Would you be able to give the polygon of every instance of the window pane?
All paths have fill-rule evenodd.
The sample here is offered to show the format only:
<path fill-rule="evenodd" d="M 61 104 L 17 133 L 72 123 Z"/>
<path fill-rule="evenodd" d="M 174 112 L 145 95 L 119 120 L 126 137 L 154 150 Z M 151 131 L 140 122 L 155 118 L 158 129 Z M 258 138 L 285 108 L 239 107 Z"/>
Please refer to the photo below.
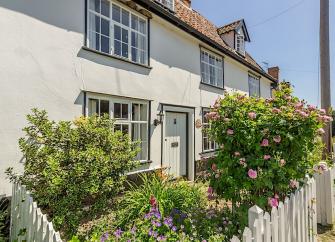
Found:
<path fill-rule="evenodd" d="M 131 140 L 135 142 L 139 140 L 140 140 L 140 124 L 136 123 L 133 123 L 132 125 L 132 129 Z"/>
<path fill-rule="evenodd" d="M 102 18 L 101 21 L 101 34 L 108 36 L 109 36 L 110 32 L 110 30 L 109 32 L 110 28 L 109 21 Z"/>
<path fill-rule="evenodd" d="M 140 105 L 138 104 L 132 104 L 132 120 L 135 121 L 139 121 L 140 119 Z"/>
<path fill-rule="evenodd" d="M 100 103 L 100 114 L 101 116 L 105 114 L 108 114 L 109 116 L 109 101 L 105 100 L 101 100 Z"/>
<path fill-rule="evenodd" d="M 101 14 L 107 17 L 110 17 L 110 2 L 107 0 L 102 0 L 101 3 Z"/>
<path fill-rule="evenodd" d="M 122 119 L 128 119 L 128 104 L 122 104 Z"/>
<path fill-rule="evenodd" d="M 121 28 L 119 26 L 115 25 L 114 26 L 114 37 L 116 40 L 120 40 L 121 42 Z"/>
<path fill-rule="evenodd" d="M 147 104 L 140 104 L 140 112 L 141 110 L 140 116 L 140 120 L 143 121 L 147 121 L 148 119 Z"/>
<path fill-rule="evenodd" d="M 120 42 L 116 40 L 114 42 L 114 54 L 119 55 L 120 57 L 121 53 L 121 42 Z"/>
<path fill-rule="evenodd" d="M 112 19 L 117 22 L 120 23 L 121 21 L 120 22 L 121 16 L 121 11 L 120 7 L 117 6 L 113 4 L 112 11 Z"/>
<path fill-rule="evenodd" d="M 132 61 L 137 62 L 138 62 L 138 60 L 137 49 L 133 48 L 131 48 L 131 55 Z"/>
<path fill-rule="evenodd" d="M 89 29 L 92 31 L 96 32 L 100 32 L 100 17 L 92 13 L 89 13 Z"/>
<path fill-rule="evenodd" d="M 125 134 L 129 134 L 129 125 L 128 124 L 124 125 L 126 124 L 122 124 L 122 133 Z"/>
<path fill-rule="evenodd" d="M 140 19 L 139 20 L 139 31 L 144 34 L 146 34 L 146 22 L 144 20 Z"/>
<path fill-rule="evenodd" d="M 98 115 L 99 113 L 99 100 L 95 99 L 89 99 L 88 106 L 88 115 L 90 116 L 94 115 Z"/>
<path fill-rule="evenodd" d="M 114 131 L 121 131 L 121 124 L 115 124 L 114 127 Z"/>
<path fill-rule="evenodd" d="M 90 0 L 89 3 L 89 9 L 94 10 L 92 11 L 100 12 L 100 0 Z"/>
<path fill-rule="evenodd" d="M 101 51 L 106 53 L 110 53 L 109 40 L 110 39 L 104 36 L 101 36 Z"/>
<path fill-rule="evenodd" d="M 137 30 L 138 30 L 138 17 L 134 15 L 131 15 L 131 25 L 132 29 Z"/>
<path fill-rule="evenodd" d="M 114 118 L 118 119 L 116 118 L 121 118 L 121 104 L 119 103 L 114 103 Z"/>
<path fill-rule="evenodd" d="M 129 26 L 129 12 L 125 10 L 122 10 L 122 24 L 126 26 Z"/>
<path fill-rule="evenodd" d="M 128 44 L 126 44 L 122 43 L 122 54 L 121 55 L 126 58 L 128 58 Z"/>
<path fill-rule="evenodd" d="M 128 43 L 128 30 L 122 28 L 122 42 Z"/>

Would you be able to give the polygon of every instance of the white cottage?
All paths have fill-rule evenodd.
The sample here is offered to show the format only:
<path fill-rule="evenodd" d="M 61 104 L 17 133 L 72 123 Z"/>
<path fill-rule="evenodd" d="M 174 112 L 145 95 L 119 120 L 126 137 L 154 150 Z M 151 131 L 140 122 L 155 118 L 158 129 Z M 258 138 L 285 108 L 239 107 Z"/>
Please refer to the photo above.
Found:
<path fill-rule="evenodd" d="M 202 153 L 212 153 L 217 146 L 203 134 L 201 126 L 206 127 L 204 115 L 217 98 L 223 95 L 224 89 L 235 90 L 257 96 L 270 97 L 272 88 L 278 78 L 278 69 L 271 69 L 271 76 L 257 64 L 246 51 L 245 43 L 250 41 L 247 29 L 243 19 L 222 27 L 216 26 L 192 9 L 190 0 L 27 0 L 0 0 L 0 101 L 1 105 L 0 122 L 0 193 L 10 193 L 10 186 L 4 175 L 5 168 L 12 166 L 20 170 L 23 159 L 18 147 L 18 138 L 23 135 L 22 129 L 26 124 L 26 115 L 35 107 L 47 110 L 51 119 L 70 120 L 82 115 L 102 114 L 107 113 L 116 121 L 116 128 L 128 134 L 132 140 L 140 140 L 142 149 L 137 158 L 143 162 L 139 171 L 169 167 L 172 174 L 194 179 L 196 163 Z"/>

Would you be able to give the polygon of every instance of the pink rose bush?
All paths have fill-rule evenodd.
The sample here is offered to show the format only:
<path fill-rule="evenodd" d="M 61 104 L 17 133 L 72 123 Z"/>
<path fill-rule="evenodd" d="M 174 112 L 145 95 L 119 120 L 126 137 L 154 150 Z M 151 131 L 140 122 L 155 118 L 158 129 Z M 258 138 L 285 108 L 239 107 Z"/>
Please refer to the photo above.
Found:
<path fill-rule="evenodd" d="M 269 210 L 273 207 L 277 207 L 280 201 L 302 185 L 306 174 L 311 173 L 315 164 L 321 160 L 321 156 L 315 155 L 320 149 L 320 140 L 324 132 L 325 125 L 333 119 L 325 111 L 311 105 L 307 105 L 304 101 L 292 96 L 292 87 L 287 83 L 280 83 L 272 98 L 266 99 L 246 96 L 237 93 L 233 94 L 225 93 L 225 97 L 216 102 L 213 112 L 217 113 L 213 119 L 209 118 L 210 126 L 208 133 L 219 145 L 225 147 L 217 151 L 216 156 L 208 161 L 210 167 L 215 163 L 216 169 L 209 169 L 211 192 L 216 196 L 231 202 L 238 214 L 245 214 L 248 208 L 256 204 L 261 208 Z"/>

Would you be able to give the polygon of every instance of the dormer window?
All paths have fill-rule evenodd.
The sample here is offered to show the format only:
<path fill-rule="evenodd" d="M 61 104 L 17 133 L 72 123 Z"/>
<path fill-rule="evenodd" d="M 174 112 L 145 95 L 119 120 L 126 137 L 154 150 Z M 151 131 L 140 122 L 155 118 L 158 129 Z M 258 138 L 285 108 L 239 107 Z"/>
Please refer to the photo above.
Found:
<path fill-rule="evenodd" d="M 244 35 L 238 34 L 236 36 L 236 51 L 244 56 L 245 54 L 245 44 Z"/>
<path fill-rule="evenodd" d="M 161 4 L 165 7 L 172 11 L 174 11 L 174 0 L 157 0 L 155 1 Z"/>

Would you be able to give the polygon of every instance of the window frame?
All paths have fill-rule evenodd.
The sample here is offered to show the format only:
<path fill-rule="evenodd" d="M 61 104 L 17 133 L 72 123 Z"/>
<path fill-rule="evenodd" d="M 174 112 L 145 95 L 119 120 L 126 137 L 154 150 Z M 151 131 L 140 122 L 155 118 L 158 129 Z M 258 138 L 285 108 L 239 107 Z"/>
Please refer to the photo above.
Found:
<path fill-rule="evenodd" d="M 225 82 L 224 79 L 225 68 L 224 67 L 224 56 L 217 54 L 216 53 L 205 48 L 200 46 L 200 66 L 201 84 L 202 84 L 221 89 L 224 89 Z M 208 56 L 211 56 L 215 58 L 215 60 L 218 59 L 220 59 L 222 64 L 221 68 L 222 72 L 222 87 L 217 84 L 219 83 L 215 83 L 218 85 L 214 85 L 209 82 L 210 83 L 205 82 L 204 79 L 203 73 L 204 73 L 203 67 L 203 63 L 208 65 L 213 66 L 216 68 L 219 68 L 215 65 L 213 65 L 208 62 L 209 63 L 207 63 L 202 60 L 202 56 L 203 52 L 208 54 Z M 210 72 L 209 70 L 209 74 L 210 76 Z M 216 69 L 215 71 L 217 71 Z"/>
<path fill-rule="evenodd" d="M 204 129 L 204 125 L 210 125 L 210 123 L 205 122 L 205 114 L 206 112 L 210 112 L 210 108 L 202 107 L 201 113 L 202 119 L 202 153 L 211 153 L 217 151 L 219 148 L 218 143 L 214 141 L 210 141 L 208 135 L 207 138 L 207 143 L 209 144 L 213 143 L 214 144 L 214 148 L 212 149 L 205 149 L 205 144 L 204 139 L 206 138 L 205 135 Z M 208 147 L 211 147 L 211 145 L 208 145 Z"/>
<path fill-rule="evenodd" d="M 85 49 L 104 55 L 105 55 L 121 60 L 131 63 L 146 67 L 149 67 L 150 63 L 150 19 L 146 16 L 135 10 L 123 4 L 113 0 L 107 0 L 109 3 L 109 17 L 90 9 L 90 0 L 85 0 L 85 39 L 84 43 Z M 101 38 L 99 38 L 100 41 L 99 46 L 99 50 L 90 46 L 90 32 L 92 32 L 90 29 L 90 13 L 106 20 L 109 21 L 109 53 L 101 51 Z M 143 35 L 139 30 L 132 29 L 131 25 L 132 23 L 132 15 L 133 15 L 140 19 L 144 20 L 145 24 L 145 43 L 144 57 L 145 59 L 144 63 L 135 61 L 132 60 L 132 32 Z M 114 44 L 115 40 L 114 33 L 114 27 L 115 25 L 120 27 L 122 29 L 127 29 L 128 33 L 128 57 L 123 57 L 122 54 L 120 55 L 115 54 Z M 121 9 L 120 14 L 122 19 L 122 9 L 125 10 L 129 13 L 129 26 L 126 26 L 114 20 L 113 19 L 113 5 L 117 6 Z M 101 22 L 100 24 L 100 36 L 101 34 Z M 138 50 L 140 48 L 134 47 Z"/>
<path fill-rule="evenodd" d="M 236 34 L 235 37 L 235 41 L 236 51 L 242 55 L 245 56 L 245 36 L 242 34 Z M 241 38 L 241 41 L 238 45 L 239 38 Z M 241 47 L 242 45 L 242 49 Z"/>
<path fill-rule="evenodd" d="M 155 1 L 164 7 L 174 12 L 175 10 L 175 0 L 165 0 L 166 1 L 171 1 L 172 8 L 168 7 L 167 5 L 162 2 L 163 1 L 165 1 L 163 0 L 155 0 Z"/>
<path fill-rule="evenodd" d="M 249 96 L 252 97 L 261 97 L 261 80 L 260 80 L 261 78 L 254 75 L 250 73 L 248 73 L 248 82 Z M 258 95 L 251 95 L 251 87 L 250 82 L 251 78 L 253 80 L 259 81 L 257 82 L 258 86 Z"/>
<path fill-rule="evenodd" d="M 114 120 L 116 125 L 120 124 L 121 125 L 128 125 L 128 136 L 132 142 L 132 124 L 146 124 L 145 136 L 146 136 L 146 159 L 140 159 L 140 163 L 144 163 L 150 160 L 150 124 L 151 120 L 150 109 L 150 101 L 146 100 L 137 99 L 131 98 L 125 98 L 106 95 L 100 94 L 87 93 L 86 97 L 86 101 L 87 105 L 85 108 L 85 112 L 86 116 L 89 116 L 89 100 L 91 99 L 98 100 L 100 104 L 101 100 L 109 101 L 109 117 Z M 141 104 L 146 105 L 146 120 L 132 120 L 132 104 Z M 114 119 L 114 103 L 127 104 L 128 106 L 128 119 Z M 99 116 L 100 114 L 100 110 L 98 110 Z"/>

